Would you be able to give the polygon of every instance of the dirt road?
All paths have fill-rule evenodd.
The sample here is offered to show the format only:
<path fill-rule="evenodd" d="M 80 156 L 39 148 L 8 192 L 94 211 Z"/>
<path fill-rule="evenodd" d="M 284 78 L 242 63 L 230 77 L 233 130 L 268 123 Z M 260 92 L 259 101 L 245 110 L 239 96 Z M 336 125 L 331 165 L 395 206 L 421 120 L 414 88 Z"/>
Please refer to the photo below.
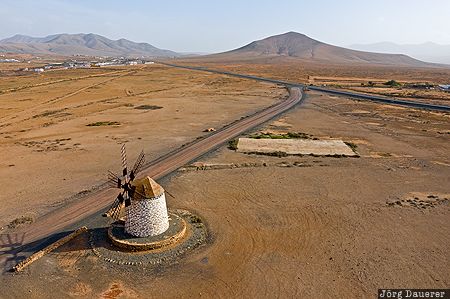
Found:
<path fill-rule="evenodd" d="M 298 104 L 303 100 L 304 96 L 299 88 L 290 88 L 290 95 L 286 100 L 262 110 L 257 113 L 235 122 L 219 130 L 204 138 L 195 141 L 171 152 L 156 160 L 147 164 L 141 175 L 150 176 L 156 179 L 160 178 L 168 174 L 189 162 L 210 151 L 250 129 L 261 124 L 286 111 Z M 101 189 L 73 202 L 66 206 L 52 212 L 45 216 L 40 218 L 31 226 L 18 230 L 16 234 L 25 234 L 23 245 L 28 244 L 59 232 L 64 228 L 96 213 L 110 205 L 117 194 L 117 190 L 113 189 Z"/>

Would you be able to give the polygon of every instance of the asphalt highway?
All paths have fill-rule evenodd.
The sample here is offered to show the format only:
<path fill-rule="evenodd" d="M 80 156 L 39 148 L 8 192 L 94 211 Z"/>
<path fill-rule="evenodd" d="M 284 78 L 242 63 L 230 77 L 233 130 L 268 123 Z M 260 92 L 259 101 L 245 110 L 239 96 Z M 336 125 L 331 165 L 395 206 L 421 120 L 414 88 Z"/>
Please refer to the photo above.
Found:
<path fill-rule="evenodd" d="M 309 85 L 307 88 L 316 91 L 341 96 L 351 97 L 362 100 L 367 100 L 380 103 L 396 105 L 420 109 L 432 110 L 437 111 L 450 112 L 450 106 L 430 104 L 411 101 L 401 100 L 393 98 L 345 91 Z M 227 75 L 242 78 L 251 79 L 259 81 L 284 85 L 290 87 L 296 87 L 305 88 L 305 84 L 272 79 L 249 75 L 235 73 L 205 68 L 206 67 L 192 66 L 188 66 L 173 64 L 172 63 L 158 62 L 159 63 L 168 66 L 187 69 Z"/>

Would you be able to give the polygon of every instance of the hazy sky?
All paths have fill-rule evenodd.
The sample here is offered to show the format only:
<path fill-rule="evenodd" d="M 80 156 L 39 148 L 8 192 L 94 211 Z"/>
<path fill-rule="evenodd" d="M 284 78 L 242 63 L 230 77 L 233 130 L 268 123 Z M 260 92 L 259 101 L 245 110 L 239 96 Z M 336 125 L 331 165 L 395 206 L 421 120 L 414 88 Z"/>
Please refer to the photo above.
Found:
<path fill-rule="evenodd" d="M 158 47 L 176 51 L 203 52 L 216 52 L 236 48 L 254 40 L 289 31 L 296 31 L 325 42 L 343 46 L 356 43 L 370 43 L 382 41 L 391 41 L 399 43 L 420 43 L 428 41 L 444 44 L 450 44 L 450 0 L 358 0 L 337 0 L 333 1 L 315 0 L 295 0 L 289 1 L 277 0 L 225 0 L 221 1 L 207 0 L 173 0 L 159 1 L 129 0 L 125 1 L 101 0 L 0 0 L 0 39 L 17 34 L 36 36 L 44 36 L 57 33 L 96 33 L 113 39 L 126 38 L 135 41 L 147 42 Z"/>

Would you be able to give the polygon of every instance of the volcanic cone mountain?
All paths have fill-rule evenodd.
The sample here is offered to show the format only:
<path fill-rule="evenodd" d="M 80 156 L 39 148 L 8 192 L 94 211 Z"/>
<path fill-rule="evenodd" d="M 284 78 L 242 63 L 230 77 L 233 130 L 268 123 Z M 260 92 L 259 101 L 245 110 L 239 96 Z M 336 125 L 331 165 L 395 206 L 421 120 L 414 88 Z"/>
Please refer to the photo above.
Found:
<path fill-rule="evenodd" d="M 402 54 L 385 54 L 368 52 L 353 50 L 324 43 L 313 39 L 303 34 L 293 32 L 289 32 L 284 34 L 272 36 L 261 40 L 255 41 L 243 47 L 230 51 L 213 55 L 205 56 L 212 59 L 235 60 L 254 60 L 271 58 L 277 61 L 282 58 L 294 59 L 315 62 L 320 62 L 338 64 L 346 64 L 350 63 L 365 64 L 395 65 L 417 67 L 429 67 L 435 65 L 417 60 Z"/>

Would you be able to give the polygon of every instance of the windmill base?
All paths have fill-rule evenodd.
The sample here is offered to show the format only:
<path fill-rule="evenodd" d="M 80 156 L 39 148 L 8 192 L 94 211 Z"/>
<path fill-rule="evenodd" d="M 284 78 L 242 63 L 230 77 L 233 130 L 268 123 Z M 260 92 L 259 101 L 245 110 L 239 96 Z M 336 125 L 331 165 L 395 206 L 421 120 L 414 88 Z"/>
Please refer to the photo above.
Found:
<path fill-rule="evenodd" d="M 117 265 L 134 266 L 138 266 L 155 267 L 162 264 L 167 265 L 178 262 L 184 256 L 209 241 L 207 228 L 206 225 L 200 217 L 188 211 L 178 209 L 176 210 L 169 210 L 171 224 L 168 231 L 160 235 L 149 238 L 138 238 L 125 234 L 123 225 L 115 225 L 103 229 L 90 231 L 90 236 L 89 243 L 94 254 L 98 257 L 109 263 L 113 263 Z M 176 219 L 180 218 L 185 222 L 179 222 L 180 226 L 174 225 Z M 181 223 L 185 224 L 184 234 L 179 233 L 183 231 Z"/>
<path fill-rule="evenodd" d="M 163 233 L 155 236 L 143 237 L 135 237 L 125 232 L 124 223 L 119 221 L 112 224 L 108 231 L 108 236 L 113 245 L 132 252 L 153 250 L 169 246 L 175 244 L 185 236 L 186 232 L 186 221 L 175 213 L 169 212 L 169 228 Z"/>

